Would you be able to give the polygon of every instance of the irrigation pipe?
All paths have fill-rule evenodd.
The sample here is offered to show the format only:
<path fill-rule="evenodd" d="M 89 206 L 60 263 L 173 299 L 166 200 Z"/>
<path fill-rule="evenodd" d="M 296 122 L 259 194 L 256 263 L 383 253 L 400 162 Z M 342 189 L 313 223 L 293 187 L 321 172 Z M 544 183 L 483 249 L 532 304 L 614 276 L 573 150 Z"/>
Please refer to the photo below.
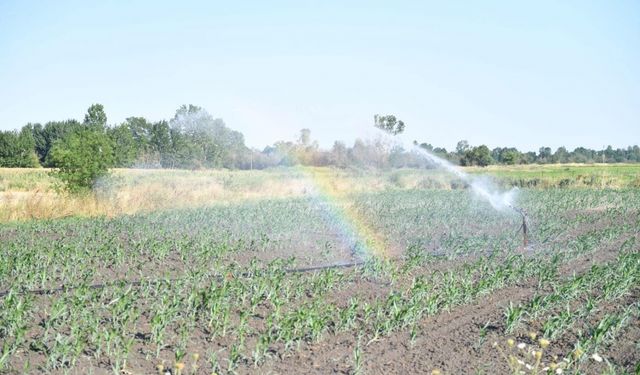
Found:
<path fill-rule="evenodd" d="M 14 292 L 19 295 L 33 294 L 36 295 L 47 295 L 74 290 L 82 288 L 95 289 L 101 289 L 122 284 L 128 286 L 140 286 L 146 284 L 152 285 L 166 283 L 171 283 L 183 280 L 178 278 L 170 279 L 138 280 L 128 280 L 124 279 L 116 280 L 110 282 L 83 286 L 67 286 L 63 285 L 57 288 L 43 289 L 33 289 Z M 302 273 L 318 271 L 329 269 L 340 269 L 357 267 L 365 264 L 365 261 L 355 261 L 355 262 L 331 264 L 329 265 L 305 267 L 284 270 L 285 273 Z M 242 273 L 240 276 L 244 278 L 252 278 L 257 275 L 253 273 Z M 0 291 L 0 298 L 9 294 L 11 290 Z M 225 278 L 220 275 L 212 276 L 213 279 L 221 281 Z M 397 261 L 401 258 L 389 258 L 393 261 Z"/>
<path fill-rule="evenodd" d="M 130 280 L 122 279 L 104 283 L 94 284 L 83 286 L 67 286 L 63 285 L 57 288 L 41 289 L 32 289 L 13 292 L 18 295 L 26 295 L 30 294 L 37 295 L 49 295 L 83 288 L 94 289 L 102 289 L 122 284 L 128 286 L 140 286 L 146 284 L 153 285 L 165 283 L 174 283 L 183 279 L 173 278 L 171 279 L 137 280 Z M 357 267 L 367 264 L 363 259 L 358 261 L 337 263 L 327 265 L 303 267 L 283 270 L 286 274 L 312 272 L 330 269 L 344 269 Z M 239 276 L 246 278 L 253 278 L 257 274 L 249 273 L 243 273 Z M 0 291 L 0 298 L 7 296 L 12 290 Z M 387 260 L 394 262 L 401 260 L 401 257 L 387 258 Z M 217 275 L 212 277 L 221 282 L 225 276 Z M 516 237 L 523 228 L 521 225 L 515 234 Z"/>

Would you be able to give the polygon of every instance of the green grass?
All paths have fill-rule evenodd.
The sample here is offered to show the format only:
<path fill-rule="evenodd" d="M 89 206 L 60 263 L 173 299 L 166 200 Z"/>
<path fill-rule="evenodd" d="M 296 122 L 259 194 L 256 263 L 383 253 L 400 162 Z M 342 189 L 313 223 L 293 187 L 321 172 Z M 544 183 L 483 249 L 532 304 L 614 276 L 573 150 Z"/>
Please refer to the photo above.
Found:
<path fill-rule="evenodd" d="M 567 164 L 539 165 L 498 166 L 490 166 L 486 168 L 465 168 L 469 173 L 480 174 L 487 174 L 495 177 L 504 184 L 525 187 L 544 188 L 567 187 L 621 188 L 628 187 L 640 187 L 640 164 Z"/>

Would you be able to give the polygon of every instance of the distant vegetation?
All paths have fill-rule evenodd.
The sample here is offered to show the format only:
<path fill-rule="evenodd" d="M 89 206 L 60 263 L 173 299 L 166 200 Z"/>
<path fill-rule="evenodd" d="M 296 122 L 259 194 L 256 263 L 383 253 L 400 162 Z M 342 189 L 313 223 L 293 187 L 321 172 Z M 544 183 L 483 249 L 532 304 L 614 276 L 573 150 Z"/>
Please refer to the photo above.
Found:
<path fill-rule="evenodd" d="M 122 124 L 108 125 L 103 105 L 95 104 L 89 108 L 83 121 L 72 120 L 27 124 L 19 131 L 0 131 L 0 167 L 65 167 L 73 155 L 87 153 L 86 144 L 77 139 L 91 139 L 95 147 L 103 151 L 90 153 L 108 167 L 123 167 L 189 169 L 227 168 L 232 169 L 260 169 L 277 166 L 303 165 L 307 166 L 368 167 L 390 168 L 399 167 L 422 167 L 428 162 L 406 150 L 386 144 L 381 140 L 358 140 L 350 147 L 337 140 L 331 149 L 325 150 L 312 140 L 310 129 L 302 129 L 299 138 L 293 141 L 278 141 L 262 150 L 249 149 L 245 144 L 243 134 L 228 128 L 222 119 L 214 117 L 198 106 L 182 105 L 170 121 L 150 122 L 142 117 L 129 117 Z M 462 166 L 485 166 L 495 164 L 607 163 L 640 162 L 640 148 L 636 146 L 614 149 L 610 146 L 603 150 L 595 150 L 579 147 L 570 152 L 563 146 L 554 151 L 548 147 L 542 147 L 536 152 L 523 152 L 511 147 L 498 147 L 491 150 L 486 145 L 472 146 L 465 140 L 458 142 L 456 149 L 452 151 L 415 141 L 415 145 Z M 400 133 L 406 125 L 392 115 L 375 116 L 375 126 Z"/>
<path fill-rule="evenodd" d="M 61 195 L 54 192 L 58 179 L 46 169 L 0 168 L 0 222 L 34 219 L 46 219 L 70 216 L 114 216 L 179 208 L 198 207 L 236 202 L 303 197 L 314 193 L 318 180 L 329 184 L 326 190 L 338 196 L 386 191 L 437 190 L 459 190 L 467 188 L 466 182 L 438 169 L 413 169 L 363 170 L 355 168 L 315 167 L 284 167 L 255 171 L 214 169 L 208 170 L 150 169 L 113 169 L 109 179 L 99 181 L 95 194 Z M 514 186 L 527 188 L 531 190 L 562 189 L 596 189 L 619 190 L 640 188 L 640 164 L 588 165 L 535 165 L 464 167 L 466 173 L 489 175 L 500 188 L 508 189 Z"/>

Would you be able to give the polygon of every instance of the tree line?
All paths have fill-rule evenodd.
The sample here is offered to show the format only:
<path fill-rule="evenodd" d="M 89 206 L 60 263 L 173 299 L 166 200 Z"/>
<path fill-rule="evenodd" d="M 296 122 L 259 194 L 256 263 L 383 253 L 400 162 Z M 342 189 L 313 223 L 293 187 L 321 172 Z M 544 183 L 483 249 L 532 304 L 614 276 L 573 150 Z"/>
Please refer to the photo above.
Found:
<path fill-rule="evenodd" d="M 109 126 L 104 108 L 101 104 L 92 104 L 82 120 L 51 121 L 44 124 L 28 124 L 18 131 L 0 131 L 0 167 L 46 167 L 63 169 L 67 166 L 95 159 L 101 167 L 173 168 L 194 169 L 210 168 L 255 169 L 295 165 L 353 167 L 421 167 L 429 162 L 408 150 L 386 143 L 383 139 L 371 140 L 357 139 L 351 147 L 337 140 L 330 149 L 321 149 L 308 129 L 302 129 L 297 140 L 278 141 L 262 150 L 249 149 L 245 144 L 243 134 L 228 127 L 221 118 L 215 118 L 202 108 L 194 105 L 184 105 L 177 109 L 173 119 L 151 122 L 142 117 L 129 117 L 123 123 Z M 624 148 L 596 150 L 580 147 L 570 151 L 562 146 L 554 151 L 548 147 L 542 147 L 536 152 L 523 152 L 513 147 L 499 147 L 491 149 L 485 145 L 473 146 L 463 139 L 452 151 L 415 141 L 414 145 L 457 164 L 465 166 L 482 166 L 496 164 L 597 163 L 640 162 L 640 149 L 637 145 Z M 376 116 L 374 118 L 375 126 L 395 134 L 404 131 L 405 124 L 392 116 Z M 93 176 L 83 176 L 87 180 Z"/>
<path fill-rule="evenodd" d="M 485 166 L 493 164 L 513 165 L 518 164 L 597 163 L 633 163 L 640 162 L 640 147 L 636 145 L 625 148 L 614 148 L 610 145 L 601 150 L 595 150 L 582 147 L 578 147 L 571 151 L 562 146 L 553 151 L 550 147 L 540 147 L 538 151 L 522 152 L 513 147 L 498 147 L 491 149 L 484 145 L 471 147 L 466 140 L 458 142 L 455 151 L 449 152 L 442 148 L 434 148 L 429 144 L 423 143 L 419 146 L 440 155 L 463 166 Z"/>

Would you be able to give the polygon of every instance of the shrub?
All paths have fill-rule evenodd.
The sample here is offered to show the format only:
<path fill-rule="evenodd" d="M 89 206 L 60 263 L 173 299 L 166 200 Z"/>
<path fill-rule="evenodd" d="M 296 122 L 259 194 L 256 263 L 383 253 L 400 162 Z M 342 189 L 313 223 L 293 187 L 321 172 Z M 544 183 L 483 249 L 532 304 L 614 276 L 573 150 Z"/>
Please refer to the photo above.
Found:
<path fill-rule="evenodd" d="M 108 175 L 109 169 L 112 165 L 113 161 L 113 156 L 111 144 L 107 135 L 101 131 L 89 129 L 82 129 L 67 137 L 55 143 L 51 152 L 51 162 L 56 169 L 52 174 L 62 181 L 66 190 L 73 193 L 86 192 L 92 189 L 98 179 Z"/>

